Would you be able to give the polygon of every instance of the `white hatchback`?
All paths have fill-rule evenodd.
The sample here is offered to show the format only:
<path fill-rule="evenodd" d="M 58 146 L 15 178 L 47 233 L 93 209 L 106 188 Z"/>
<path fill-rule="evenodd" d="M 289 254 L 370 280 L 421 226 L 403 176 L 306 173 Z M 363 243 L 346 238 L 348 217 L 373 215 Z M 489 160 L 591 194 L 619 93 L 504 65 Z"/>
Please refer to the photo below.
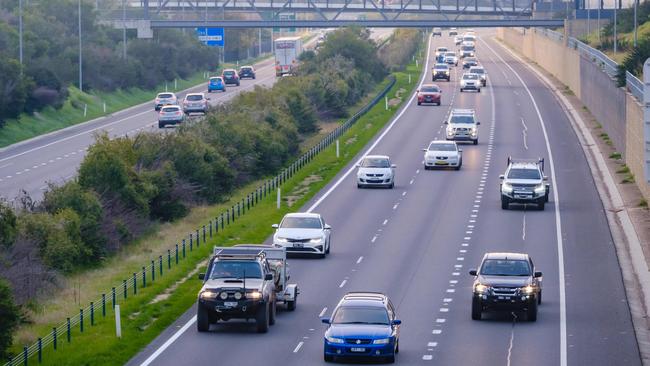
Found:
<path fill-rule="evenodd" d="M 357 165 L 358 169 L 357 174 L 357 188 L 376 186 L 390 188 L 394 188 L 395 172 L 396 165 L 390 163 L 390 159 L 388 156 L 380 155 L 368 155 Z"/>

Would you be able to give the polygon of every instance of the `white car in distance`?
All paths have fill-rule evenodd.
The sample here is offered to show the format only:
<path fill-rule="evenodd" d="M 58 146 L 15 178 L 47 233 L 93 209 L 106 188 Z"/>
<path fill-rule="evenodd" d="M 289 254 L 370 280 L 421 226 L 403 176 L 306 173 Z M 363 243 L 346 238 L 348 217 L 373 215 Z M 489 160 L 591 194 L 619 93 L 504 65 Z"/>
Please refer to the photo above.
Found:
<path fill-rule="evenodd" d="M 486 86 L 487 82 L 487 73 L 483 66 L 471 66 L 468 72 L 471 74 L 475 74 L 479 75 L 481 82 L 482 86 Z"/>
<path fill-rule="evenodd" d="M 379 155 L 368 155 L 357 165 L 358 169 L 357 174 L 357 188 L 378 186 L 379 187 L 394 188 L 395 172 L 396 165 L 391 164 L 389 156 Z"/>
<path fill-rule="evenodd" d="M 316 213 L 290 213 L 285 215 L 280 224 L 275 224 L 271 226 L 276 229 L 273 238 L 273 245 L 276 247 L 285 247 L 287 253 L 314 254 L 324 258 L 330 251 L 331 227 L 327 225 L 321 215 Z"/>
<path fill-rule="evenodd" d="M 424 152 L 424 169 L 427 170 L 437 168 L 443 168 L 452 167 L 456 170 L 460 169 L 462 165 L 462 149 L 459 149 L 455 141 L 435 140 L 430 142 L 428 148 L 422 149 Z"/>
<path fill-rule="evenodd" d="M 482 82 L 479 74 L 469 73 L 463 74 L 460 84 L 460 91 L 463 92 L 469 90 L 474 90 L 480 93 L 481 91 L 481 86 Z"/>

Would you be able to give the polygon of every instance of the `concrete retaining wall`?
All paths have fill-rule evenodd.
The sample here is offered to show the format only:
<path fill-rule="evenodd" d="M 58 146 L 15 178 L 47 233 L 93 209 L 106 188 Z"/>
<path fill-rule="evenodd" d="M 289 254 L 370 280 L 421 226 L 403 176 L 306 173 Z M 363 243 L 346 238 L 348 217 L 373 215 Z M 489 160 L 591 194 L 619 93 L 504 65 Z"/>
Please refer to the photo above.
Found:
<path fill-rule="evenodd" d="M 641 104 L 629 93 L 622 88 L 616 87 L 615 81 L 602 71 L 600 67 L 589 60 L 580 56 L 579 51 L 565 47 L 564 43 L 553 40 L 529 30 L 506 28 L 500 28 L 497 32 L 497 37 L 514 50 L 535 62 L 571 89 L 574 93 L 590 111 L 603 127 L 612 140 L 616 149 L 624 155 L 625 161 L 636 178 L 636 182 L 645 198 L 650 202 L 650 185 L 645 181 L 644 170 L 644 143 L 643 110 Z"/>

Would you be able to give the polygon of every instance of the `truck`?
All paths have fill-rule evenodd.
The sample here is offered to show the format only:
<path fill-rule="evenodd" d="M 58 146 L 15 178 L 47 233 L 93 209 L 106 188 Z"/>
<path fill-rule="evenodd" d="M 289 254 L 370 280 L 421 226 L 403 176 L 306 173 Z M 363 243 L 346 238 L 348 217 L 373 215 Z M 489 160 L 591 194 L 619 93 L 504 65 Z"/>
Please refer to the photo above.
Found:
<path fill-rule="evenodd" d="M 197 304 L 197 331 L 202 332 L 209 331 L 210 325 L 232 319 L 243 319 L 248 322 L 251 318 L 255 321 L 257 332 L 266 333 L 271 325 L 275 323 L 277 304 L 281 303 L 285 305 L 287 310 L 291 311 L 295 310 L 299 291 L 296 284 L 289 284 L 289 271 L 286 259 L 286 249 L 264 245 L 247 244 L 230 247 L 215 247 L 207 267 L 207 272 L 199 274 L 199 279 L 203 280 L 203 285 L 198 295 Z"/>
<path fill-rule="evenodd" d="M 275 62 L 276 78 L 287 74 L 291 74 L 293 70 L 298 64 L 298 58 L 302 51 L 302 41 L 300 37 L 282 37 L 284 38 L 279 38 L 274 41 L 275 53 Z"/>

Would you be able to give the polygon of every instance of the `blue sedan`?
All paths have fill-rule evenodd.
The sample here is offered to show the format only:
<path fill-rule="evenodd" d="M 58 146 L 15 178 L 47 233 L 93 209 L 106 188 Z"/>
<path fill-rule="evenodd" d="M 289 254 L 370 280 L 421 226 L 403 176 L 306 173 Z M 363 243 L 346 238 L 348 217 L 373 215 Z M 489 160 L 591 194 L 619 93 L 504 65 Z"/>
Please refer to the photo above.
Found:
<path fill-rule="evenodd" d="M 209 79 L 208 88 L 208 93 L 212 92 L 213 91 L 220 91 L 225 92 L 226 88 L 224 80 L 220 77 L 212 77 Z"/>
<path fill-rule="evenodd" d="M 345 295 L 335 309 L 331 319 L 323 317 L 322 322 L 328 325 L 324 338 L 324 361 L 329 362 L 334 361 L 338 358 L 369 358 L 385 360 L 391 363 L 395 362 L 395 356 L 399 351 L 399 332 L 401 321 L 396 319 L 395 309 L 387 296 L 380 293 L 364 292 L 353 292 Z"/>

